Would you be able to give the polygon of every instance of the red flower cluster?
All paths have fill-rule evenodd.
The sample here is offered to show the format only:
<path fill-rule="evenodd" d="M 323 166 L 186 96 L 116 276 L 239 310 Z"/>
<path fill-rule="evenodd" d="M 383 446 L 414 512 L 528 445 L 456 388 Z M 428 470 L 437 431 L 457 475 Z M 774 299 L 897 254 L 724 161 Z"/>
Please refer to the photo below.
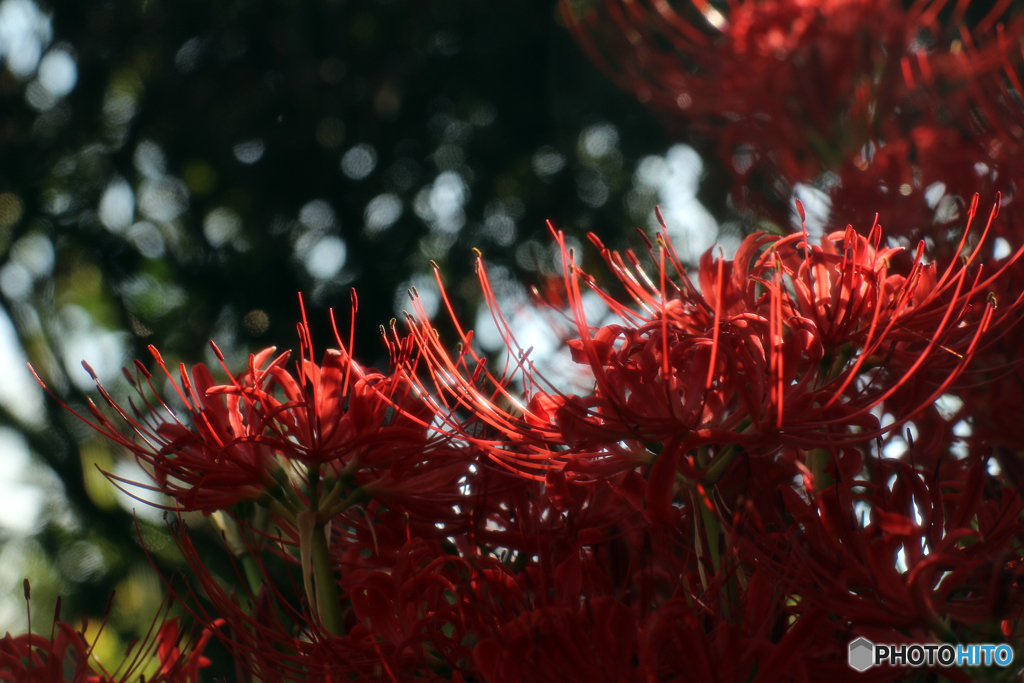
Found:
<path fill-rule="evenodd" d="M 904 424 L 922 432 L 933 422 L 939 397 L 966 391 L 1001 332 L 1014 326 L 1024 310 L 1021 300 L 995 300 L 1021 251 L 990 273 L 978 257 L 997 216 L 994 209 L 976 245 L 967 248 L 976 199 L 959 250 L 966 256 L 941 264 L 884 245 L 878 224 L 862 236 L 848 228 L 811 245 L 806 235 L 747 237 L 731 260 L 705 253 L 695 278 L 688 276 L 664 234 L 647 245 L 653 273 L 634 252 L 615 253 L 592 238 L 623 296 L 601 289 L 559 236 L 574 361 L 593 382 L 592 392 L 570 396 L 545 383 L 495 307 L 509 346 L 509 364 L 499 372 L 473 349 L 472 333 L 461 328 L 454 353 L 441 341 L 412 291 L 407 335 L 383 330 L 392 361 L 387 374 L 366 370 L 353 361 L 342 341 L 316 366 L 306 322 L 299 326 L 300 354 L 292 372 L 272 348 L 251 357 L 247 371 L 217 384 L 203 365 L 179 373 L 183 416 L 161 401 L 132 415 L 99 390 L 135 435 L 126 436 L 94 405 L 94 426 L 129 449 L 177 510 L 201 510 L 217 519 L 236 564 L 237 576 L 215 575 L 183 531 L 177 539 L 198 581 L 192 613 L 218 635 L 237 659 L 240 680 L 488 681 L 733 681 L 888 680 L 911 673 L 886 667 L 859 674 L 846 665 L 847 644 L 861 635 L 879 643 L 1006 642 L 1018 649 L 1024 632 L 1024 569 L 1017 551 L 1024 538 L 1019 482 L 994 472 L 986 440 L 955 453 L 953 439 L 921 440 L 894 458 Z M 590 288 L 619 319 L 593 326 L 584 315 L 583 290 Z M 150 373 L 139 363 L 137 389 L 146 402 Z M 482 259 L 477 270 L 485 293 L 494 302 Z M 970 671 L 943 670 L 951 680 L 971 680 Z"/>
<path fill-rule="evenodd" d="M 128 415 L 100 386 L 100 392 L 132 429 L 138 440 L 124 436 L 94 405 L 89 407 L 100 431 L 135 454 L 153 472 L 157 488 L 177 498 L 178 509 L 211 512 L 245 501 L 275 499 L 285 513 L 307 507 L 290 480 L 297 467 L 325 466 L 325 474 L 370 493 L 386 490 L 396 494 L 395 481 L 401 478 L 403 486 L 430 486 L 438 476 L 458 476 L 450 465 L 436 466 L 452 454 L 428 438 L 429 410 L 417 399 L 409 382 L 365 370 L 349 357 L 339 337 L 339 350 L 328 350 L 321 365 L 315 365 L 306 326 L 299 327 L 301 349 L 296 377 L 286 370 L 290 351 L 274 357 L 273 347 L 251 357 L 247 372 L 235 378 L 226 368 L 228 384 L 217 385 L 205 364 L 194 365 L 190 378 L 183 365 L 179 368 L 180 386 L 176 383 L 156 348 L 149 349 L 184 405 L 190 422 L 187 426 L 159 396 L 159 413 L 149 403 L 140 380 L 152 388 L 152 377 L 143 364 L 136 362 L 139 379 L 125 372 L 149 411 Z M 429 481 L 409 480 L 425 474 L 423 466 L 429 459 Z M 211 345 L 223 366 L 223 357 L 215 345 Z"/>
<path fill-rule="evenodd" d="M 898 233 L 944 241 L 944 232 L 927 227 L 935 223 L 955 225 L 973 194 L 1016 196 L 1021 169 L 1019 161 L 1024 128 L 1020 105 L 1022 64 L 1019 41 L 1024 29 L 1024 17 L 1004 3 L 894 2 L 890 0 L 751 0 L 722 7 L 704 0 L 673 4 L 651 0 L 602 0 L 590 3 L 561 0 L 562 16 L 589 57 L 625 89 L 658 113 L 675 130 L 706 141 L 735 176 L 733 197 L 739 203 L 788 225 L 791 192 L 796 183 L 812 183 L 829 193 L 834 223 L 859 214 L 867 207 L 884 207 L 886 219 Z"/>
<path fill-rule="evenodd" d="M 366 369 L 351 358 L 352 334 L 317 361 L 304 311 L 296 360 L 267 348 L 234 374 L 214 346 L 224 374 L 199 365 L 172 373 L 154 347 L 150 351 L 177 398 L 162 400 L 144 363 L 124 373 L 142 400 L 125 409 L 100 385 L 109 410 L 90 404 L 88 423 L 128 451 L 153 481 L 111 480 L 164 495 L 168 512 L 201 511 L 221 530 L 235 572 L 216 572 L 181 529 L 175 538 L 195 577 L 188 606 L 201 637 L 188 648 L 175 620 L 166 622 L 145 652 L 156 650 L 158 680 L 198 682 L 206 642 L 216 636 L 235 658 L 238 681 L 458 681 L 462 683 L 877 680 L 937 674 L 968 682 L 982 671 L 878 667 L 859 674 L 847 665 L 848 645 L 862 636 L 878 643 L 1006 643 L 1019 652 L 1024 644 L 1024 465 L 1024 431 L 1014 418 L 1024 393 L 1014 335 L 1024 311 L 1022 250 L 992 263 L 988 236 L 1012 235 L 1016 220 L 998 221 L 998 204 L 979 230 L 977 191 L 1016 190 L 1021 121 L 1018 47 L 1024 24 L 1002 1 L 980 14 L 971 3 L 773 0 L 733 4 L 726 12 L 702 0 L 680 10 L 654 0 L 603 0 L 580 12 L 563 0 L 566 21 L 594 59 L 658 112 L 712 138 L 736 174 L 736 197 L 750 206 L 787 210 L 793 184 L 828 180 L 835 214 L 882 205 L 901 234 L 927 234 L 935 248 L 909 251 L 885 240 L 878 220 L 861 234 L 849 226 L 812 243 L 805 230 L 788 236 L 750 235 L 730 260 L 709 250 L 691 277 L 663 231 L 640 255 L 591 241 L 614 280 L 606 287 L 558 232 L 570 354 L 585 390 L 570 394 L 544 378 L 502 315 L 479 255 L 478 278 L 509 350 L 503 368 L 481 354 L 457 320 L 455 349 L 442 340 L 413 291 L 404 335 L 395 323 L 381 332 L 391 360 L 387 372 Z M 99 667 L 83 634 L 57 619 L 50 639 L 31 634 L 0 641 L 0 681 L 121 681 L 142 667 L 139 653 L 114 675 Z M 602 301 L 611 318 L 588 320 L 587 297 Z"/>

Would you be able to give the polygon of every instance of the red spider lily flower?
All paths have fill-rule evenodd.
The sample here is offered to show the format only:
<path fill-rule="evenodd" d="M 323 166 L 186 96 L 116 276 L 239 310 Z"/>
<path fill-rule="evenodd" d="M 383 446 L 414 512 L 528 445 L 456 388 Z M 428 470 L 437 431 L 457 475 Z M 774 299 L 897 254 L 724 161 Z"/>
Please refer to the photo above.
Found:
<path fill-rule="evenodd" d="M 997 309 L 987 301 L 980 316 L 969 313 L 1007 267 L 982 280 L 980 269 L 972 275 L 966 266 L 977 261 L 981 246 L 974 248 L 964 263 L 952 264 L 939 274 L 934 265 L 923 265 L 920 246 L 908 274 L 893 273 L 888 264 L 895 249 L 879 250 L 880 228 L 876 224 L 866 239 L 849 229 L 825 237 L 820 247 L 811 247 L 803 234 L 776 240 L 755 236 L 743 242 L 732 265 L 713 261 L 708 253 L 701 262 L 699 294 L 686 277 L 665 239 L 662 247 L 683 283 L 669 300 L 663 265 L 658 284 L 638 270 L 635 276 L 619 256 L 605 250 L 605 259 L 647 313 L 635 314 L 602 295 L 645 338 L 673 332 L 691 344 L 702 338 L 727 358 L 751 358 L 740 373 L 752 386 L 745 391 L 746 415 L 760 431 L 765 428 L 765 417 L 772 417 L 782 441 L 803 439 L 800 432 L 840 421 L 855 422 L 913 378 L 916 373 L 927 371 L 942 376 L 928 395 L 918 397 L 918 404 L 900 413 L 906 420 L 928 405 L 960 375 L 989 327 L 1014 323 L 1020 316 L 1019 300 Z M 587 349 L 586 360 L 618 411 L 635 424 L 643 424 L 628 395 L 615 387 L 615 373 L 630 373 L 630 365 L 611 360 L 629 353 L 641 368 L 644 361 L 626 335 L 616 354 L 604 358 L 599 349 L 612 347 L 601 338 L 608 328 L 589 335 L 574 277 L 566 280 L 580 333 L 580 349 Z M 870 366 L 877 365 L 884 355 L 902 362 L 903 375 L 849 391 Z M 705 388 L 712 390 L 717 382 L 735 381 L 728 366 L 720 370 L 718 353 L 708 353 Z M 758 355 L 743 356 L 735 341 L 738 330 L 757 339 Z M 662 371 L 681 372 L 667 354 L 661 354 Z M 825 415 L 832 407 L 841 407 L 840 418 Z M 752 253 L 767 241 L 768 248 L 756 259 Z M 968 229 L 978 204 L 975 200 L 968 215 Z M 593 287 L 593 279 L 581 273 L 578 277 Z M 679 432 L 656 434 L 663 441 Z M 717 404 L 704 398 L 704 409 Z M 725 413 L 734 421 L 735 410 Z M 649 401 L 656 400 L 648 388 Z"/>
<path fill-rule="evenodd" d="M 575 360 L 588 368 L 596 383 L 592 395 L 572 396 L 530 388 L 543 380 L 531 374 L 527 395 L 520 400 L 509 390 L 511 372 L 493 376 L 468 350 L 472 335 L 460 331 L 464 347 L 456 360 L 447 355 L 421 313 L 410 318 L 411 328 L 434 377 L 439 418 L 502 466 L 538 479 L 553 469 L 589 477 L 606 477 L 653 463 L 648 480 L 648 511 L 666 520 L 678 473 L 689 479 L 716 481 L 740 448 L 753 455 L 770 455 L 782 446 L 834 449 L 844 444 L 868 443 L 925 410 L 958 380 L 977 350 L 986 344 L 989 329 L 1014 324 L 1021 316 L 1021 299 L 998 306 L 985 295 L 1010 264 L 990 274 L 975 266 L 985 237 L 997 214 L 994 208 L 978 246 L 943 270 L 924 262 L 920 246 L 906 272 L 895 272 L 889 265 L 898 249 L 882 249 L 879 225 L 865 238 L 848 229 L 828 236 L 812 247 L 802 233 L 781 239 L 758 234 L 745 239 L 732 262 L 704 255 L 695 287 L 663 234 L 659 239 L 656 274 L 650 277 L 630 251 L 624 258 L 591 237 L 637 307 L 626 306 L 605 292 L 577 265 L 562 241 L 565 288 L 579 338 L 569 342 Z M 581 281 L 601 297 L 623 322 L 594 330 L 584 315 Z M 873 411 L 894 395 L 903 401 L 896 423 L 882 426 Z M 510 356 L 526 357 L 505 324 Z M 479 275 L 486 295 L 494 306 L 482 262 Z M 967 218 L 968 230 L 978 205 L 975 199 Z M 467 410 L 469 422 L 459 423 L 459 408 Z M 706 448 L 700 463 L 693 454 Z M 659 455 L 645 444 L 658 444 Z"/>
<path fill-rule="evenodd" d="M 336 517 L 345 537 L 362 525 L 349 523 L 366 500 L 379 497 L 425 518 L 451 516 L 456 503 L 461 502 L 460 483 L 473 463 L 473 451 L 452 447 L 449 437 L 430 428 L 433 414 L 412 383 L 399 374 L 389 375 L 366 371 L 351 359 L 334 328 L 340 350 L 329 350 L 321 366 L 314 363 L 308 325 L 299 325 L 301 354 L 294 375 L 284 368 L 288 353 L 271 360 L 273 348 L 250 357 L 248 372 L 235 377 L 224 367 L 229 383 L 215 386 L 211 373 L 202 365 L 194 366 L 191 376 L 181 367 L 181 386 L 176 385 L 158 352 L 150 348 L 185 405 L 189 420 L 183 421 L 160 399 L 161 416 L 146 400 L 140 381 L 136 386 L 148 410 L 129 415 L 101 385 L 98 391 L 135 433 L 127 437 L 90 402 L 94 428 L 127 448 L 152 475 L 155 485 L 142 485 L 109 475 L 112 480 L 172 495 L 177 509 L 215 513 L 249 500 L 273 511 L 270 519 L 292 547 L 279 553 L 299 565 L 306 599 L 316 621 L 334 635 L 343 635 L 345 628 L 329 541 L 331 523 Z M 394 367 L 404 367 L 412 342 L 396 339 L 390 346 Z M 151 386 L 151 375 L 137 362 L 140 374 Z M 223 366 L 225 359 L 213 346 Z"/>
<path fill-rule="evenodd" d="M 224 365 L 228 383 L 218 385 L 204 364 L 193 365 L 191 377 L 182 364 L 177 384 L 156 348 L 149 349 L 186 407 L 188 420 L 183 420 L 161 398 L 156 408 L 148 402 L 141 382 L 124 372 L 135 386 L 147 410 L 128 413 L 98 384 L 100 393 L 135 434 L 129 437 L 90 403 L 95 423 L 85 420 L 110 439 L 124 446 L 151 472 L 157 486 L 149 487 L 174 497 L 180 509 L 209 512 L 225 509 L 239 502 L 274 499 L 284 506 L 279 512 L 303 507 L 288 480 L 296 475 L 304 479 L 306 469 L 326 465 L 339 493 L 343 484 L 364 488 L 362 496 L 422 488 L 439 479 L 450 479 L 467 464 L 428 446 L 429 409 L 406 380 L 366 370 L 352 360 L 336 333 L 340 350 L 328 350 L 321 365 L 314 364 L 307 324 L 299 325 L 301 355 L 294 375 L 286 370 L 289 352 L 274 357 L 274 347 L 250 356 L 248 371 L 235 377 Z M 135 363 L 142 380 L 152 388 L 152 377 L 142 364 Z M 424 469 L 423 460 L 430 455 L 434 467 Z M 212 346 L 223 366 L 223 356 Z M 437 464 L 447 456 L 448 466 Z"/>
<path fill-rule="evenodd" d="M 734 199 L 789 223 L 789 194 L 796 183 L 823 183 L 834 199 L 834 215 L 845 217 L 868 206 L 887 206 L 886 219 L 900 231 L 932 224 L 939 195 L 967 203 L 974 192 L 1014 191 L 1020 136 L 1011 134 L 1003 123 L 1020 118 L 1014 92 L 1021 61 L 1014 44 L 1024 28 L 1023 18 L 999 3 L 967 20 L 970 3 L 920 2 L 910 4 L 881 0 L 753 0 L 721 7 L 702 0 L 672 5 L 651 0 L 607 0 L 584 4 L 564 0 L 560 4 L 567 24 L 592 61 L 674 127 L 711 140 L 735 177 Z M 944 223 L 957 217 L 943 204 Z"/>

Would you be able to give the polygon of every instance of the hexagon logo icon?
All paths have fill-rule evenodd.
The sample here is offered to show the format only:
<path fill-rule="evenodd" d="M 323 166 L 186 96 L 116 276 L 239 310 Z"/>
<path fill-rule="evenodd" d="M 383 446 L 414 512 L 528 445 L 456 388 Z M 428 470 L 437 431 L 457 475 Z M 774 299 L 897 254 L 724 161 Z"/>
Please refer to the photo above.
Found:
<path fill-rule="evenodd" d="M 861 637 L 849 643 L 848 660 L 850 667 L 860 672 L 864 671 L 873 666 L 874 644 L 865 638 Z"/>

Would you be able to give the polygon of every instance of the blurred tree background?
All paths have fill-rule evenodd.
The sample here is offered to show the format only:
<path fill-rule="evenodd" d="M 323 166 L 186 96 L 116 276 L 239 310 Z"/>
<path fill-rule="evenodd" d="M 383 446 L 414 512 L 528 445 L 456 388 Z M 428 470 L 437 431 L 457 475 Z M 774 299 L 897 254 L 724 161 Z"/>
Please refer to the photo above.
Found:
<path fill-rule="evenodd" d="M 549 219 L 579 240 L 591 229 L 613 247 L 626 243 L 633 228 L 651 226 L 654 205 L 661 202 L 682 253 L 692 259 L 718 239 L 728 244 L 743 231 L 726 217 L 725 188 L 691 148 L 672 143 L 644 107 L 615 88 L 585 59 L 561 23 L 553 0 L 73 0 L 0 0 L 0 490 L 0 633 L 26 629 L 21 578 L 32 579 L 34 628 L 49 629 L 53 603 L 61 594 L 65 619 L 102 617 L 110 591 L 117 589 L 106 648 L 113 652 L 151 622 L 164 591 L 139 538 L 164 576 L 174 576 L 179 561 L 160 514 L 117 491 L 96 468 L 137 480 L 145 475 L 41 391 L 24 367 L 28 359 L 55 393 L 82 413 L 95 390 L 79 362 L 85 358 L 116 397 L 129 395 L 119 369 L 136 357 L 152 365 L 146 346 L 156 344 L 171 367 L 202 361 L 217 366 L 206 342 L 215 340 L 233 368 L 243 368 L 249 352 L 267 346 L 294 347 L 301 291 L 321 350 L 332 344 L 327 308 L 339 309 L 339 324 L 347 325 L 350 287 L 359 293 L 355 355 L 369 366 L 387 364 L 378 329 L 405 308 L 407 287 L 416 286 L 428 311 L 440 302 L 430 262 L 437 261 L 461 320 L 487 328 L 472 265 L 472 248 L 482 249 L 504 308 L 521 309 L 529 284 L 542 285 L 558 273 L 545 223 Z M 201 517 L 186 520 L 207 538 L 211 558 L 220 553 L 217 527 Z M 501 341 L 481 328 L 479 341 L 487 352 Z M 545 334 L 524 323 L 519 329 L 543 342 Z"/>

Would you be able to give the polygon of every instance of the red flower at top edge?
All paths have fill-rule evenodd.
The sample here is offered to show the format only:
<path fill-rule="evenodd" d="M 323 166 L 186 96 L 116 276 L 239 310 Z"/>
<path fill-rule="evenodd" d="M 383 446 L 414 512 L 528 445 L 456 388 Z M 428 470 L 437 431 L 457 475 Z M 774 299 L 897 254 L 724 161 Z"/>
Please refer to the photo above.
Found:
<path fill-rule="evenodd" d="M 726 9 L 703 0 L 672 4 L 650 0 L 600 0 L 581 9 L 573 0 L 560 0 L 563 18 L 588 56 L 614 80 L 688 138 L 709 139 L 734 178 L 733 200 L 786 225 L 791 217 L 791 191 L 796 183 L 813 183 L 830 194 L 834 218 L 848 219 L 866 207 L 884 206 L 891 231 L 920 237 L 933 222 L 950 224 L 975 192 L 989 197 L 999 190 L 1011 197 L 1019 175 L 1021 114 L 1017 99 L 1023 62 L 1016 45 L 1024 30 L 1024 15 L 1002 2 L 977 13 L 971 3 L 920 2 L 908 4 L 889 0 L 763 0 L 729 4 Z M 935 230 L 935 241 L 945 240 L 945 231 Z"/>

